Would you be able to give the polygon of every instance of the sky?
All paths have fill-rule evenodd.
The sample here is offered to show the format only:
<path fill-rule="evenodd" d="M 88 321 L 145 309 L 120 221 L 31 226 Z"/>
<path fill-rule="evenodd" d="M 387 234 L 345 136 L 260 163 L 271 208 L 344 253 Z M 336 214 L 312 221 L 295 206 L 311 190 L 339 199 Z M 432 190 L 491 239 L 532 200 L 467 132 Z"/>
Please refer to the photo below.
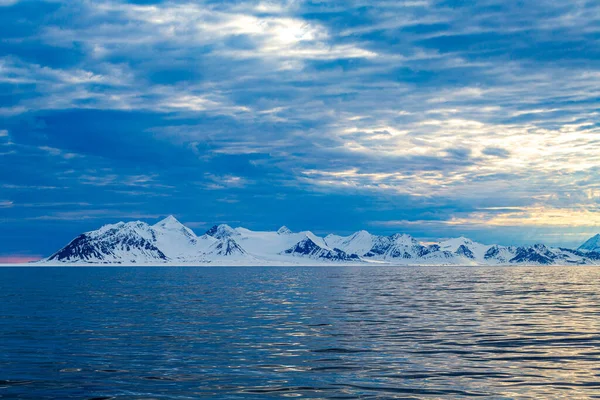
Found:
<path fill-rule="evenodd" d="M 579 0 L 494 1 L 378 0 L 154 1 L 82 0 L 54 1 L 0 0 L 0 260 L 27 260 L 49 255 L 80 233 L 122 220 L 155 221 L 171 213 L 199 234 L 217 222 L 259 230 L 273 230 L 284 224 L 294 230 L 346 234 L 362 229 L 379 234 L 404 232 L 426 241 L 464 235 L 484 243 L 576 246 L 600 230 L 600 1 Z"/>

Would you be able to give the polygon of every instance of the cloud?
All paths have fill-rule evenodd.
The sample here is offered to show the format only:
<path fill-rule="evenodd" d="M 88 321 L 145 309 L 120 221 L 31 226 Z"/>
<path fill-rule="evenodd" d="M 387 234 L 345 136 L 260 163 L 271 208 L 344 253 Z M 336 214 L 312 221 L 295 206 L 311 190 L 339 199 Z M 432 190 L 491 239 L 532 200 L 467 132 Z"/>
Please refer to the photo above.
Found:
<path fill-rule="evenodd" d="M 7 115 L 17 115 L 36 110 L 92 109 L 115 110 L 149 110 L 163 113 L 176 112 L 203 112 L 230 115 L 251 110 L 247 107 L 234 105 L 217 92 L 209 92 L 200 86 L 182 85 L 178 86 L 152 85 L 148 87 L 134 84 L 134 78 L 126 66 L 100 64 L 98 73 L 78 69 L 74 70 L 53 69 L 35 64 L 27 64 L 5 58 L 0 60 L 0 82 L 15 85 L 27 85 L 35 87 L 40 92 L 23 99 L 19 105 L 8 107 L 0 107 L 0 113 Z"/>
<path fill-rule="evenodd" d="M 483 212 L 472 213 L 462 218 L 454 218 L 447 223 L 454 225 L 482 225 L 488 227 L 592 227 L 596 227 L 600 226 L 600 207 L 591 208 L 586 205 L 578 209 L 569 208 L 565 209 L 554 208 L 543 206 L 530 206 L 519 209 L 490 214 Z"/>
<path fill-rule="evenodd" d="M 173 186 L 156 181 L 157 175 L 148 175 L 144 174 L 138 175 L 122 175 L 102 173 L 100 174 L 89 174 L 85 173 L 77 177 L 77 179 L 81 184 L 102 187 L 109 186 L 133 188 L 152 188 L 169 189 L 173 187 Z"/>
<path fill-rule="evenodd" d="M 510 155 L 510 151 L 507 150 L 503 148 L 497 147 L 487 147 L 482 150 L 482 154 L 490 156 L 493 156 L 503 158 L 508 158 Z"/>
<path fill-rule="evenodd" d="M 7 200 L 4 200 L 0 201 L 0 208 L 12 208 L 14 205 L 15 204 L 11 201 Z"/>
<path fill-rule="evenodd" d="M 28 218 L 31 221 L 75 221 L 88 220 L 111 219 L 120 218 L 129 220 L 140 219 L 155 219 L 160 218 L 163 214 L 153 214 L 137 212 L 124 212 L 112 209 L 87 209 L 84 210 L 56 212 L 51 214 L 42 215 Z"/>
<path fill-rule="evenodd" d="M 48 146 L 39 146 L 38 149 L 47 153 L 53 156 L 58 156 L 67 159 L 69 159 L 77 157 L 81 157 L 81 156 L 75 153 L 65 152 L 60 149 Z"/>
<path fill-rule="evenodd" d="M 598 101 L 600 52 L 592 45 L 599 33 L 600 4 L 590 1 L 564 2 L 544 0 L 535 6 L 504 2 L 366 1 L 352 0 L 337 4 L 296 0 L 219 2 L 159 1 L 78 1 L 64 2 L 3 2 L 0 27 L 4 39 L 0 44 L 0 116 L 0 171 L 2 198 L 36 196 L 43 189 L 49 203 L 64 204 L 62 212 L 74 212 L 73 198 L 93 209 L 141 198 L 152 216 L 167 204 L 202 220 L 238 220 L 271 198 L 270 211 L 289 221 L 297 204 L 313 204 L 316 221 L 359 227 L 373 220 L 421 221 L 434 232 L 433 220 L 458 222 L 442 224 L 447 229 L 459 229 L 471 219 L 473 228 L 502 230 L 520 219 L 526 226 L 561 227 L 570 217 L 581 226 L 587 217 L 576 210 L 595 210 L 599 201 L 600 153 Z M 10 208 L 14 220 L 42 216 L 30 208 Z M 540 207 L 554 217 L 545 220 L 538 215 Z M 206 215 L 197 215 L 200 198 Z"/>
<path fill-rule="evenodd" d="M 372 221 L 370 225 L 388 227 L 427 226 L 431 227 L 450 226 L 465 228 L 477 227 L 482 228 L 514 227 L 529 228 L 540 228 L 544 227 L 559 228 L 595 228 L 600 226 L 600 207 L 590 208 L 586 206 L 579 208 L 555 208 L 543 206 L 524 206 L 522 207 L 490 207 L 477 211 L 451 216 L 447 219 L 439 220 L 432 219 L 428 220 L 394 220 Z"/>
<path fill-rule="evenodd" d="M 208 182 L 200 184 L 208 190 L 219 190 L 239 188 L 243 188 L 247 186 L 252 183 L 252 182 L 243 177 L 232 175 L 225 175 L 219 176 L 211 174 L 205 174 L 205 178 Z M 218 201 L 223 201 L 223 199 L 218 199 Z"/>

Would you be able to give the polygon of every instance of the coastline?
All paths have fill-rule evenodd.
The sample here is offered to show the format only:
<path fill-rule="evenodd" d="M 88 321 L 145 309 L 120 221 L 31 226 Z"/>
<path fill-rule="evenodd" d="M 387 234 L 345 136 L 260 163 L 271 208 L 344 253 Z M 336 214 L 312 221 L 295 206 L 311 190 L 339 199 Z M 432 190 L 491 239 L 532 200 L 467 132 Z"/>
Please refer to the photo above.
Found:
<path fill-rule="evenodd" d="M 486 267 L 490 268 L 519 267 L 600 267 L 600 264 L 409 264 L 358 262 L 352 263 L 272 263 L 267 262 L 263 263 L 234 263 L 232 262 L 222 263 L 118 263 L 53 263 L 33 262 L 35 263 L 7 264 L 0 264 L 0 268 L 13 268 L 17 267 L 28 268 L 34 267 L 47 268 L 81 268 L 90 267 L 97 268 L 104 267 L 109 268 L 118 267 L 159 268 L 178 268 L 182 267 L 187 268 L 208 268 L 212 267 L 219 268 L 252 267 L 311 267 L 315 268 L 326 267 L 359 267 L 363 268 L 382 267 L 398 267 L 437 268 L 441 267 L 446 268 L 463 268 L 467 267 L 471 268 Z"/>

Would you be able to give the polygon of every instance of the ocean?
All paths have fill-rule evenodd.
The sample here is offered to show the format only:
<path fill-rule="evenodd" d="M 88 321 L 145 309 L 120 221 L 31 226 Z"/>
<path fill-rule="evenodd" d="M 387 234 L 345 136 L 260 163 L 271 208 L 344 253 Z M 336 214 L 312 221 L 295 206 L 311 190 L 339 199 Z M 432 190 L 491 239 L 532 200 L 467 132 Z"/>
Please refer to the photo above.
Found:
<path fill-rule="evenodd" d="M 276 398 L 334 399 L 453 399 L 474 397 L 496 399 L 577 399 L 600 398 L 600 267 L 254 267 L 207 268 L 163 267 L 0 267 L 0 399 L 253 399 Z"/>

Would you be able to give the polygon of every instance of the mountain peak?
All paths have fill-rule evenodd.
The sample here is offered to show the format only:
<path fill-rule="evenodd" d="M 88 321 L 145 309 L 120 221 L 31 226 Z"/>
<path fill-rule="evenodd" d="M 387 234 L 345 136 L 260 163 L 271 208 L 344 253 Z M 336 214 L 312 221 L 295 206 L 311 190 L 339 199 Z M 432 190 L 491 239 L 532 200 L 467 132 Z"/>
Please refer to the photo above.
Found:
<path fill-rule="evenodd" d="M 368 231 L 364 230 L 360 230 L 351 235 L 352 238 L 367 237 L 367 238 L 371 237 L 371 235 Z"/>
<path fill-rule="evenodd" d="M 396 233 L 390 236 L 392 237 L 390 238 L 395 239 L 405 239 L 407 238 L 412 239 L 412 236 L 409 235 L 405 233 Z"/>
<path fill-rule="evenodd" d="M 600 234 L 595 235 L 589 239 L 578 248 L 579 251 L 586 252 L 600 252 Z"/>
<path fill-rule="evenodd" d="M 168 215 L 167 217 L 163 219 L 163 222 L 180 222 L 172 215 Z"/>
<path fill-rule="evenodd" d="M 172 215 L 170 215 L 168 216 L 157 223 L 154 226 L 158 227 L 162 227 L 176 225 L 183 225 Z"/>
<path fill-rule="evenodd" d="M 213 226 L 205 232 L 205 235 L 211 236 L 215 236 L 213 235 L 216 234 L 218 227 L 218 225 L 215 225 Z"/>
<path fill-rule="evenodd" d="M 151 227 L 145 222 L 137 220 L 138 221 L 133 221 L 122 224 L 124 225 L 117 224 L 117 228 L 122 228 L 134 230 L 138 229 L 147 230 Z"/>
<path fill-rule="evenodd" d="M 472 240 L 464 236 L 460 236 L 456 238 L 453 240 L 459 241 L 465 243 L 465 242 L 469 243 L 467 242 L 472 242 Z"/>
<path fill-rule="evenodd" d="M 173 216 L 169 214 L 169 216 L 160 221 L 153 226 L 155 232 L 157 232 L 159 236 L 163 237 L 168 236 L 175 238 L 173 235 L 182 235 L 186 237 L 186 240 L 195 241 L 196 237 L 195 233 L 189 228 L 184 225 Z"/>
<path fill-rule="evenodd" d="M 244 264 L 264 263 L 268 265 L 283 262 L 288 255 L 290 263 L 304 263 L 291 257 L 300 257 L 322 261 L 381 263 L 396 265 L 495 265 L 600 265 L 600 234 L 593 236 L 577 250 L 549 247 L 539 244 L 518 247 L 514 246 L 486 245 L 461 237 L 423 244 L 406 234 L 396 234 L 389 236 L 374 235 L 362 230 L 347 236 L 328 235 L 324 238 L 307 231 L 293 234 L 285 225 L 276 232 L 253 231 L 243 228 L 233 228 L 227 224 L 216 225 L 200 238 L 173 216 L 168 216 L 154 225 L 139 221 L 123 222 L 104 226 L 97 230 L 82 234 L 44 261 L 55 263 L 141 263 L 145 264 L 164 263 L 225 263 L 231 261 Z"/>
<path fill-rule="evenodd" d="M 282 235 L 287 234 L 291 234 L 292 232 L 289 228 L 284 225 L 285 226 L 280 227 L 277 231 L 278 234 Z"/>
<path fill-rule="evenodd" d="M 233 238 L 227 237 L 212 244 L 209 249 L 209 253 L 220 256 L 245 255 L 247 254 L 245 250 L 239 246 L 239 245 Z"/>
<path fill-rule="evenodd" d="M 222 224 L 220 225 L 216 225 L 209 229 L 206 233 L 208 235 L 216 238 L 221 239 L 233 236 L 238 236 L 241 234 L 226 224 Z"/>
<path fill-rule="evenodd" d="M 310 232 L 307 232 L 304 239 L 298 242 L 292 247 L 285 250 L 279 254 L 288 254 L 294 256 L 306 257 L 315 259 L 319 259 L 335 261 L 356 261 L 360 260 L 359 256 L 355 254 L 349 254 L 337 248 L 331 249 L 327 247 L 325 243 L 321 239 Z"/>

